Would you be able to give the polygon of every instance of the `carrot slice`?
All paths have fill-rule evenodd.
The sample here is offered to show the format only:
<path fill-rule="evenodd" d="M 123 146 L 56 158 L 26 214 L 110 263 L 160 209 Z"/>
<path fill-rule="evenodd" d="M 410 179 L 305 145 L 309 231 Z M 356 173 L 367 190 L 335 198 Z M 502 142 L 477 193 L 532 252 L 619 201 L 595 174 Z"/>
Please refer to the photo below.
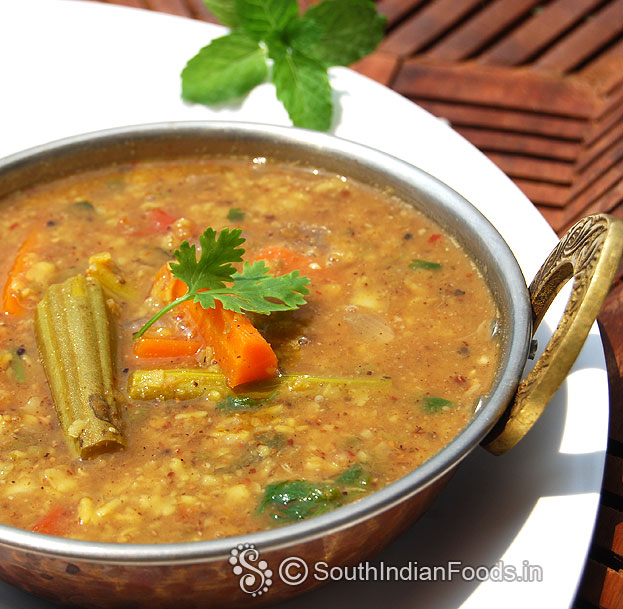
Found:
<path fill-rule="evenodd" d="M 32 531 L 51 535 L 62 535 L 67 532 L 71 519 L 74 515 L 74 509 L 66 506 L 56 506 L 46 513 L 40 520 L 35 523 L 31 529 Z"/>
<path fill-rule="evenodd" d="M 296 270 L 300 271 L 301 275 L 305 275 L 309 277 L 313 280 L 322 282 L 331 280 L 331 272 L 329 268 L 320 266 L 314 259 L 304 255 L 279 246 L 265 248 L 256 254 L 252 261 L 255 262 L 261 260 L 265 261 L 273 274 L 277 276 L 284 275 Z"/>
<path fill-rule="evenodd" d="M 141 358 L 150 358 L 167 357 L 172 358 L 195 355 L 204 345 L 203 341 L 185 340 L 176 338 L 154 337 L 142 337 L 134 342 L 133 349 L 134 355 Z"/>
<path fill-rule="evenodd" d="M 4 287 L 2 297 L 2 310 L 4 314 L 18 316 L 23 314 L 25 310 L 20 298 L 19 291 L 15 288 L 14 283 L 17 278 L 25 272 L 28 266 L 27 256 L 34 248 L 39 238 L 39 234 L 38 230 L 33 229 L 20 246 L 18 250 L 12 266 L 8 273 Z"/>
<path fill-rule="evenodd" d="M 212 346 L 216 360 L 231 387 L 246 383 L 260 380 L 274 376 L 277 370 L 277 358 L 271 346 L 247 318 L 242 314 L 225 309 L 217 301 L 215 309 L 203 309 L 200 304 L 188 301 L 180 305 L 186 317 L 190 319 L 208 345 Z M 186 284 L 176 278 L 173 289 L 173 298 L 179 298 L 187 292 Z"/>
<path fill-rule="evenodd" d="M 254 257 L 253 261 L 265 260 L 268 263 L 273 273 L 279 275 L 284 275 L 298 269 L 302 274 L 306 274 L 310 267 L 312 261 L 307 257 L 282 247 L 275 246 L 266 248 L 262 250 Z"/>

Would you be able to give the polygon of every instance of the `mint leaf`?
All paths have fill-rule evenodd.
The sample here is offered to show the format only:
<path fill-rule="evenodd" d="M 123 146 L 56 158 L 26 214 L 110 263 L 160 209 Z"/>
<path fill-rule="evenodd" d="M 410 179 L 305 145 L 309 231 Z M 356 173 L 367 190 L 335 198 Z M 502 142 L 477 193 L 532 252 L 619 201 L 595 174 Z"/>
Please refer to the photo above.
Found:
<path fill-rule="evenodd" d="M 182 95 L 183 99 L 204 104 L 214 104 L 233 100 L 246 94 L 256 86 L 264 81 L 268 73 L 264 51 L 256 40 L 241 32 L 235 32 L 226 36 L 216 39 L 209 45 L 200 50 L 186 65 L 182 73 Z"/>
<path fill-rule="evenodd" d="M 238 25 L 238 21 L 235 14 L 235 0 L 203 0 L 204 4 L 222 24 L 235 29 Z"/>
<path fill-rule="evenodd" d="M 305 55 L 323 63 L 327 66 L 338 65 L 347 66 L 372 52 L 382 40 L 386 19 L 376 11 L 374 3 L 369 0 L 326 0 L 320 4 L 310 7 L 301 18 L 301 22 L 315 25 L 317 29 L 302 27 L 296 31 L 292 31 L 290 40 L 292 47 Z M 319 36 L 318 31 L 322 32 Z"/>
<path fill-rule="evenodd" d="M 291 52 L 274 53 L 274 62 L 272 79 L 276 87 L 278 99 L 282 102 L 295 126 L 323 131 L 327 131 L 331 126 L 333 112 L 332 93 L 325 67 L 295 50 Z"/>
<path fill-rule="evenodd" d="M 173 252 L 178 263 L 170 263 L 170 268 L 173 275 L 187 284 L 189 292 L 194 292 L 200 289 L 212 289 L 224 287 L 224 282 L 231 281 L 236 269 L 229 263 L 241 262 L 245 250 L 239 247 L 245 240 L 241 235 L 241 229 L 223 229 L 216 238 L 216 231 L 209 227 L 199 238 L 202 251 L 199 260 L 196 259 L 196 247 L 184 240 L 177 251 Z"/>
<path fill-rule="evenodd" d="M 258 40 L 263 40 L 265 36 L 273 32 L 282 31 L 289 22 L 298 16 L 298 5 L 297 0 L 235 0 L 235 14 L 241 28 L 251 36 Z"/>

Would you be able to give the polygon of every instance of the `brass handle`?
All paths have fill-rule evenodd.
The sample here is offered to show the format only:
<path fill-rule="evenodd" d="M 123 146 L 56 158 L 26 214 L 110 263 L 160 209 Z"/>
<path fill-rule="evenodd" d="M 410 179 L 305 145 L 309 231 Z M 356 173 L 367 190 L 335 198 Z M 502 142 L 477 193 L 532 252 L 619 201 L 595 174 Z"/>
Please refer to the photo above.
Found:
<path fill-rule="evenodd" d="M 532 427 L 564 380 L 579 353 L 608 293 L 623 252 L 623 221 L 603 214 L 585 217 L 569 230 L 549 256 L 531 283 L 529 290 L 533 312 L 533 333 L 535 332 L 545 313 L 560 290 L 570 278 L 574 278 L 572 292 L 560 323 L 533 369 L 519 385 L 514 400 L 482 444 L 491 453 L 501 455 L 514 446 Z"/>

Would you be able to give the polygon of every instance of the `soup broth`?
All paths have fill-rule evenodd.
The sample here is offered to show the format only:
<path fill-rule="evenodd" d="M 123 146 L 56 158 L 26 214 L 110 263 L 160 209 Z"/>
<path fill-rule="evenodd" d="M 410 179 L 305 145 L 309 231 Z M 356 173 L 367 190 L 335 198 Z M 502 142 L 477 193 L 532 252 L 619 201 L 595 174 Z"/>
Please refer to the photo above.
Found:
<path fill-rule="evenodd" d="M 6 282 L 0 330 L 0 523 L 71 538 L 124 543 L 156 543 L 204 540 L 246 533 L 310 517 L 358 499 L 405 475 L 449 443 L 465 426 L 493 382 L 499 353 L 494 333 L 498 310 L 480 272 L 454 239 L 406 202 L 338 175 L 263 159 L 218 159 L 201 157 L 170 161 L 146 161 L 87 172 L 12 194 L 3 201 L 1 275 Z M 147 336 L 189 344 L 188 353 L 149 352 L 138 355 L 134 333 L 166 303 L 162 272 L 183 240 L 196 244 L 205 227 L 242 229 L 246 260 L 263 259 L 276 275 L 296 269 L 311 280 L 306 304 L 295 310 L 247 316 L 273 348 L 278 360 L 277 379 L 255 386 L 227 387 L 211 346 L 203 343 L 200 330 L 174 308 L 149 329 Z M 80 459 L 72 450 L 58 420 L 35 337 L 34 310 L 47 288 L 81 273 L 102 284 L 112 336 L 115 383 L 125 447 Z"/>

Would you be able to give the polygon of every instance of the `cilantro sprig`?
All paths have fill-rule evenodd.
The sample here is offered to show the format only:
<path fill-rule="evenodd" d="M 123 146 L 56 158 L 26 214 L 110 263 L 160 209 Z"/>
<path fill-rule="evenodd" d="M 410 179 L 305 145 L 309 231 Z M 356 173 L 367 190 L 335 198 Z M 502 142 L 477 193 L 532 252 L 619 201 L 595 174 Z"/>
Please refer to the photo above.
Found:
<path fill-rule="evenodd" d="M 138 339 L 159 319 L 169 311 L 184 302 L 192 300 L 206 309 L 215 308 L 217 300 L 226 309 L 241 313 L 245 311 L 266 314 L 277 311 L 293 310 L 307 303 L 304 298 L 308 291 L 309 278 L 303 276 L 296 270 L 281 276 L 272 276 L 264 261 L 244 262 L 241 273 L 237 271 L 233 264 L 242 262 L 245 251 L 241 246 L 245 242 L 240 229 L 223 229 L 218 235 L 214 229 L 208 228 L 199 238 L 201 253 L 197 260 L 196 246 L 183 241 L 173 255 L 177 261 L 169 264 L 172 275 L 187 284 L 188 290 L 186 294 L 165 306 L 144 325 L 133 337 Z"/>
<path fill-rule="evenodd" d="M 310 8 L 300 17 L 297 0 L 204 0 L 205 5 L 225 25 L 230 27 L 232 33 L 216 39 L 189 60 L 182 73 L 182 97 L 188 101 L 208 105 L 229 102 L 245 95 L 269 77 L 275 86 L 278 99 L 282 102 L 294 125 L 327 132 L 331 126 L 333 115 L 333 100 L 327 72 L 329 67 L 339 65 L 347 66 L 372 52 L 382 40 L 386 19 L 376 11 L 374 3 L 370 0 L 326 0 Z"/>

